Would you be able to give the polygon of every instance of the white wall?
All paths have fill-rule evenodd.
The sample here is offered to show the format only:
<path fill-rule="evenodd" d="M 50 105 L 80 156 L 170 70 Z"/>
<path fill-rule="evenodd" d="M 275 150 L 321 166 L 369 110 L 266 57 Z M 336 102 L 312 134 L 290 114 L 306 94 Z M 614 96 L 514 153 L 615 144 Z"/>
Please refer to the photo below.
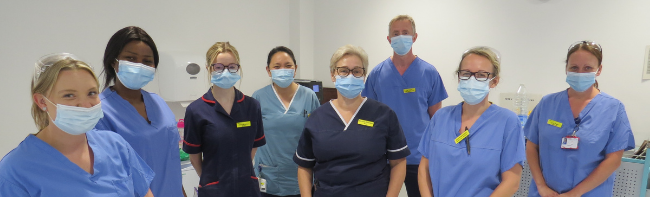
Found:
<path fill-rule="evenodd" d="M 0 155 L 4 155 L 16 146 L 27 134 L 36 132 L 30 113 L 29 84 L 34 62 L 43 55 L 55 52 L 70 52 L 76 54 L 101 71 L 101 60 L 107 41 L 116 30 L 129 25 L 136 25 L 143 28 L 152 36 L 161 52 L 193 54 L 203 58 L 208 48 L 216 41 L 229 41 L 240 50 L 244 72 L 242 91 L 249 95 L 270 82 L 264 68 L 268 51 L 275 46 L 284 45 L 294 49 L 300 66 L 297 77 L 321 79 L 326 87 L 333 87 L 327 69 L 331 55 L 337 48 L 346 44 L 360 45 L 369 53 L 371 68 L 391 55 L 392 51 L 386 39 L 388 21 L 397 14 L 409 14 L 415 18 L 419 37 L 413 47 L 415 54 L 436 66 L 441 74 L 450 96 L 442 105 L 452 105 L 462 100 L 456 90 L 455 70 L 462 52 L 471 46 L 486 45 L 499 49 L 503 57 L 502 82 L 492 93 L 491 100 L 498 102 L 498 93 L 513 92 L 519 83 L 525 83 L 531 93 L 545 94 L 556 92 L 568 87 L 564 80 L 563 62 L 569 45 L 575 41 L 589 39 L 597 41 L 604 47 L 604 71 L 598 79 L 602 90 L 619 99 L 625 104 L 638 143 L 650 137 L 650 122 L 645 120 L 650 104 L 645 103 L 650 96 L 650 82 L 641 80 L 644 47 L 650 44 L 650 13 L 645 10 L 650 6 L 650 1 L 635 0 L 627 1 L 589 0 L 561 1 L 557 0 L 433 1 L 396 1 L 380 0 L 354 1 L 274 0 L 182 2 L 138 1 L 88 1 L 74 0 L 62 2 L 42 2 L 0 1 L 0 38 L 1 82 L 0 123 L 4 127 L 0 133 Z M 184 109 L 177 103 L 169 103 L 178 118 L 182 117 Z"/>
<path fill-rule="evenodd" d="M 561 91 L 569 86 L 565 83 L 564 62 L 569 45 L 576 41 L 590 39 L 600 43 L 604 49 L 603 73 L 598 78 L 601 90 L 621 100 L 625 105 L 635 136 L 637 144 L 650 137 L 650 123 L 647 119 L 650 108 L 650 82 L 641 79 L 645 45 L 650 45 L 650 14 L 650 1 L 623 1 L 589 0 L 562 1 L 556 0 L 506 0 L 484 1 L 461 0 L 455 1 L 390 1 L 386 0 L 360 1 L 333 0 L 329 1 L 317 1 L 315 7 L 314 66 L 315 78 L 323 81 L 325 87 L 333 87 L 328 71 L 329 59 L 337 48 L 346 44 L 360 45 L 369 55 L 370 69 L 393 54 L 387 39 L 389 21 L 396 15 L 408 14 L 414 17 L 419 36 L 413 47 L 414 53 L 436 67 L 440 73 L 450 97 L 443 102 L 443 106 L 455 104 L 463 100 L 457 91 L 457 82 L 454 73 L 463 51 L 473 46 L 486 45 L 498 49 L 502 55 L 502 80 L 496 89 L 492 90 L 490 99 L 498 104 L 499 94 L 503 92 L 514 92 L 520 83 L 526 84 L 529 93 L 546 94 Z"/>
<path fill-rule="evenodd" d="M 0 1 L 0 60 L 2 60 L 0 76 L 1 82 L 0 123 L 3 127 L 0 132 L 0 155 L 4 155 L 19 144 L 28 134 L 37 132 L 30 114 L 31 103 L 29 89 L 34 62 L 43 55 L 56 52 L 70 52 L 94 66 L 96 71 L 101 71 L 103 53 L 109 38 L 118 30 L 126 26 L 133 25 L 140 26 L 152 36 L 160 52 L 191 54 L 203 58 L 199 65 L 205 65 L 204 59 L 207 49 L 217 41 L 230 41 L 239 51 L 244 74 L 241 90 L 248 95 L 271 82 L 265 70 L 267 54 L 270 49 L 280 44 L 297 49 L 299 38 L 291 38 L 292 28 L 298 27 L 290 24 L 292 14 L 298 13 L 297 7 L 291 10 L 292 0 L 267 1 L 263 0 L 241 1 L 200 1 L 189 3 L 182 1 L 90 1 L 75 0 L 71 1 L 44 1 L 40 2 L 22 1 Z M 182 117 L 185 110 L 176 103 L 172 107 L 178 118 Z"/>

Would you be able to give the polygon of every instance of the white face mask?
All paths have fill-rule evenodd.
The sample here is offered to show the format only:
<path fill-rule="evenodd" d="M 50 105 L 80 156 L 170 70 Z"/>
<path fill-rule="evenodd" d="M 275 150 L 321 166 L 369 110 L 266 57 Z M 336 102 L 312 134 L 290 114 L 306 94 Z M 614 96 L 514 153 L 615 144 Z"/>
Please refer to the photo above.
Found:
<path fill-rule="evenodd" d="M 80 135 L 85 133 L 93 129 L 101 118 L 104 116 L 101 106 L 101 102 L 92 107 L 88 108 L 55 104 L 45 97 L 46 100 L 56 106 L 57 110 L 56 115 L 56 120 L 52 120 L 55 125 L 60 129 L 69 134 L 74 135 Z"/>

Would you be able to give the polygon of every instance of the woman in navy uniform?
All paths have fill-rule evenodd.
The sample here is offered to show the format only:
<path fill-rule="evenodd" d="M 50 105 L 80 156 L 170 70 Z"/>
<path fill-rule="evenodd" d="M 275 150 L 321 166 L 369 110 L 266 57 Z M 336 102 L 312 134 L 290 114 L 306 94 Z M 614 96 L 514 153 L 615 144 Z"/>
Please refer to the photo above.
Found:
<path fill-rule="evenodd" d="M 364 82 L 368 61 L 367 55 L 361 47 L 347 45 L 338 49 L 332 57 L 330 62 L 331 78 L 336 84 L 338 99 L 333 100 L 321 106 L 312 113 L 306 123 L 293 160 L 299 165 L 298 176 L 300 190 L 302 197 L 311 197 L 312 184 L 316 186 L 314 196 L 335 196 L 339 197 L 350 196 L 384 196 L 397 197 L 404 181 L 406 170 L 406 158 L 410 153 L 402 130 L 395 113 L 387 106 L 377 101 L 363 97 L 359 94 L 364 87 Z"/>
<path fill-rule="evenodd" d="M 240 69 L 238 51 L 227 42 L 217 42 L 207 51 L 206 58 L 208 63 L 207 68 L 211 73 L 211 81 L 214 85 L 200 98 L 190 104 L 186 109 L 185 120 L 184 151 L 190 154 L 190 159 L 196 171 L 200 177 L 198 193 L 201 197 L 210 196 L 260 197 L 260 192 L 258 182 L 252 164 L 252 160 L 258 147 L 266 143 L 264 136 L 261 111 L 259 102 L 252 98 L 245 95 L 232 86 L 240 79 Z"/>

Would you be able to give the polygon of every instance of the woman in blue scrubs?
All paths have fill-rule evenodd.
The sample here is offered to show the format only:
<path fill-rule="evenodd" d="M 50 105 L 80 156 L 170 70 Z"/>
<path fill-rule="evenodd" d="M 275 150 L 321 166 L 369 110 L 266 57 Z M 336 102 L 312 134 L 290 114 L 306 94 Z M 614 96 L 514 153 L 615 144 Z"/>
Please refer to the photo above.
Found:
<path fill-rule="evenodd" d="M 108 42 L 103 58 L 105 83 L 103 92 L 99 96 L 102 102 L 102 108 L 104 116 L 97 125 L 96 129 L 113 131 L 121 135 L 146 162 L 152 168 L 156 175 L 151 185 L 151 190 L 156 197 L 177 197 L 184 196 L 178 146 L 179 138 L 174 115 L 163 99 L 156 94 L 141 89 L 152 80 L 159 61 L 158 51 L 153 40 L 142 28 L 130 26 L 117 31 Z"/>
<path fill-rule="evenodd" d="M 495 50 L 488 47 L 475 47 L 465 52 L 457 70 L 459 81 L 458 89 L 464 101 L 456 105 L 446 107 L 438 110 L 428 124 L 420 143 L 419 151 L 423 154 L 419 169 L 419 182 L 420 192 L 423 197 L 440 196 L 471 196 L 476 197 L 499 196 L 510 197 L 518 190 L 525 155 L 524 138 L 520 123 L 516 114 L 509 110 L 498 106 L 488 101 L 488 96 L 490 89 L 496 87 L 500 79 L 500 58 Z"/>
<path fill-rule="evenodd" d="M 567 74 L 566 81 L 570 87 L 562 91 L 544 96 L 532 112 L 524 128 L 528 140 L 526 150 L 530 169 L 534 179 L 529 188 L 529 196 L 581 196 L 585 197 L 596 196 L 612 196 L 616 169 L 620 166 L 623 151 L 635 148 L 634 139 L 624 106 L 620 101 L 598 89 L 598 84 L 595 79 L 602 71 L 602 48 L 596 43 L 589 41 L 580 41 L 570 46 L 567 55 L 565 70 Z"/>
<path fill-rule="evenodd" d="M 118 196 L 129 197 L 153 196 L 149 186 L 155 174 L 123 138 L 113 132 L 92 129 L 103 115 L 99 96 L 99 83 L 91 67 L 67 53 L 48 55 L 37 62 L 31 88 L 32 102 L 32 115 L 39 131 L 36 135 L 31 134 L 0 161 L 0 196 L 13 197 L 87 196 L 100 197 Z"/>
<path fill-rule="evenodd" d="M 216 42 L 206 53 L 207 69 L 211 75 L 211 81 L 213 85 L 202 97 L 194 101 L 187 107 L 185 116 L 184 139 L 183 150 L 190 154 L 190 160 L 200 178 L 198 192 L 200 197 L 212 196 L 260 197 L 260 192 L 258 179 L 255 175 L 252 163 L 257 148 L 266 143 L 263 128 L 262 116 L 259 102 L 252 98 L 245 95 L 233 86 L 239 81 L 241 71 L 239 55 L 235 47 L 226 42 Z"/>
<path fill-rule="evenodd" d="M 255 158 L 256 173 L 260 182 L 265 183 L 260 185 L 262 196 L 268 197 L 283 196 L 300 197 L 297 176 L 297 166 L 292 159 L 307 118 L 320 104 L 315 92 L 308 88 L 293 82 L 297 65 L 293 53 L 288 47 L 278 46 L 269 52 L 266 69 L 273 83 L 253 93 L 252 97 L 260 102 L 267 145 L 259 148 Z"/>
<path fill-rule="evenodd" d="M 396 113 L 386 105 L 360 95 L 364 87 L 364 83 L 368 61 L 367 55 L 361 47 L 347 45 L 338 49 L 332 57 L 330 63 L 331 79 L 336 85 L 338 99 L 332 100 L 315 110 L 308 119 L 293 158 L 294 162 L 298 164 L 298 180 L 302 197 L 312 197 L 312 184 L 315 188 L 314 197 L 358 197 L 362 196 L 375 197 L 380 196 L 397 197 L 404 181 L 406 172 L 406 157 L 410 154 L 404 134 L 398 121 Z"/>

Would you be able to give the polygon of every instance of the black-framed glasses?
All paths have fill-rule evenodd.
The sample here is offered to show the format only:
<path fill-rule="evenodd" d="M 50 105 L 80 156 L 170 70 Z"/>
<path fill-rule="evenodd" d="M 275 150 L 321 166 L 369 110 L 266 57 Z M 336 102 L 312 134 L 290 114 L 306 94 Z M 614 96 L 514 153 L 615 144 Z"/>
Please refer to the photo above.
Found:
<path fill-rule="evenodd" d="M 347 77 L 351 72 L 353 76 L 359 78 L 364 76 L 365 74 L 365 68 L 357 67 L 351 70 L 349 68 L 345 67 L 337 67 L 336 70 L 339 76 L 343 77 Z"/>
<path fill-rule="evenodd" d="M 240 65 L 238 64 L 233 63 L 226 66 L 225 65 L 220 63 L 216 63 L 211 65 L 214 72 L 215 71 L 218 73 L 222 73 L 226 68 L 231 73 L 235 73 L 239 71 Z"/>
<path fill-rule="evenodd" d="M 586 40 L 582 40 L 584 41 L 579 41 L 574 43 L 569 47 L 568 51 L 572 50 L 573 48 L 581 44 L 582 44 L 586 45 L 591 46 L 596 49 L 602 53 L 602 48 L 599 44 L 592 41 Z"/>
<path fill-rule="evenodd" d="M 458 76 L 460 80 L 466 80 L 470 79 L 471 75 L 475 77 L 477 81 L 487 81 L 492 73 L 482 71 L 476 72 L 471 72 L 466 70 L 462 70 L 458 72 Z"/>

